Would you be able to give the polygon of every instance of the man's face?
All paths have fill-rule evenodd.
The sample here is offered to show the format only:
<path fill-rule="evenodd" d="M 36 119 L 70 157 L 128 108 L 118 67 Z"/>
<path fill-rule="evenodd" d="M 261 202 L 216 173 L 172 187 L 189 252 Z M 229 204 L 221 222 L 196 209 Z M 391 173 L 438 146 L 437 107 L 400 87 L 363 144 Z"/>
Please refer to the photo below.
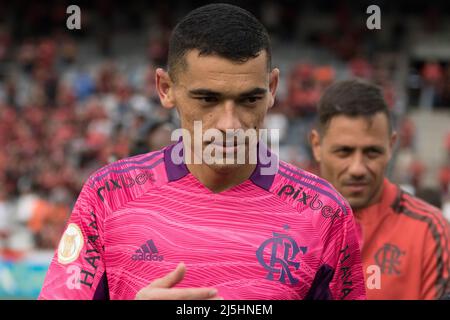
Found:
<path fill-rule="evenodd" d="M 163 80 L 167 75 L 158 70 L 161 76 L 159 84 L 161 101 L 166 108 L 176 106 L 179 114 L 182 128 L 187 129 L 194 139 L 194 121 L 201 121 L 203 133 L 209 129 L 217 129 L 222 133 L 224 145 L 226 141 L 226 130 L 253 129 L 259 130 L 263 124 L 267 109 L 273 106 L 279 71 L 275 69 L 269 73 L 267 69 L 267 57 L 265 51 L 261 52 L 259 56 L 244 63 L 237 63 L 216 55 L 199 56 L 197 50 L 191 50 L 185 55 L 186 67 L 177 70 L 176 81 L 168 81 L 166 98 L 161 92 L 164 91 Z M 236 153 L 237 147 L 220 149 L 225 159 L 227 153 Z M 226 165 L 210 165 L 216 169 L 230 167 Z M 202 146 L 204 148 L 214 142 L 204 142 Z M 246 154 L 248 154 L 249 145 L 246 145 Z"/>
<path fill-rule="evenodd" d="M 366 207 L 378 201 L 381 194 L 385 170 L 391 157 L 391 151 L 397 135 L 390 133 L 387 116 L 381 112 L 369 118 L 363 117 L 350 117 L 343 115 L 333 117 L 321 137 L 317 131 L 313 130 L 311 137 L 314 156 L 320 165 L 321 176 L 330 182 L 349 202 L 352 208 L 356 210 Z"/>

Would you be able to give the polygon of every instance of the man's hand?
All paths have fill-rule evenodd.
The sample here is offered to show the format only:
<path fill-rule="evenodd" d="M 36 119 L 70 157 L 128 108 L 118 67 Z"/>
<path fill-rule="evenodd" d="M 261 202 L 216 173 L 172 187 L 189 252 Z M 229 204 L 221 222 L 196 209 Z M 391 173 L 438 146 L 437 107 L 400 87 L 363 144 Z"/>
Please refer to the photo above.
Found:
<path fill-rule="evenodd" d="M 138 300 L 219 300 L 223 298 L 217 297 L 217 290 L 213 288 L 171 288 L 183 279 L 186 271 L 186 267 L 184 263 L 180 263 L 175 270 L 163 277 L 156 279 L 146 287 L 140 290 L 136 295 L 135 299 Z"/>

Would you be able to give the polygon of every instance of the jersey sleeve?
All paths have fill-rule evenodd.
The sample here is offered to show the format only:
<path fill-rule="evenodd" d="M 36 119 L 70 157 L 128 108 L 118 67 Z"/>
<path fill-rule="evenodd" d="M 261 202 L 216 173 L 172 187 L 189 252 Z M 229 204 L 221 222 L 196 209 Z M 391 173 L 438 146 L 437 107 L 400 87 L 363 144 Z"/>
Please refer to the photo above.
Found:
<path fill-rule="evenodd" d="M 364 275 L 360 249 L 360 240 L 357 233 L 356 223 L 350 208 L 348 208 L 348 214 L 339 219 L 335 220 L 333 228 L 338 236 L 335 243 L 337 246 L 335 253 L 335 258 L 334 274 L 330 284 L 330 290 L 332 299 L 339 300 L 362 300 L 366 299 Z"/>
<path fill-rule="evenodd" d="M 104 209 L 94 189 L 86 182 L 74 206 L 65 230 L 58 245 L 45 278 L 43 286 L 38 299 L 42 300 L 53 299 L 83 300 L 108 299 L 108 292 L 104 260 L 103 231 L 103 223 Z"/>
<path fill-rule="evenodd" d="M 423 300 L 443 299 L 446 295 L 450 294 L 450 279 L 449 275 L 450 269 L 450 248 L 448 244 L 448 241 L 450 237 L 449 224 L 442 216 L 438 216 L 439 224 L 440 228 L 436 227 L 432 230 L 428 229 L 424 243 L 424 256 L 422 260 L 422 285 L 420 295 Z"/>

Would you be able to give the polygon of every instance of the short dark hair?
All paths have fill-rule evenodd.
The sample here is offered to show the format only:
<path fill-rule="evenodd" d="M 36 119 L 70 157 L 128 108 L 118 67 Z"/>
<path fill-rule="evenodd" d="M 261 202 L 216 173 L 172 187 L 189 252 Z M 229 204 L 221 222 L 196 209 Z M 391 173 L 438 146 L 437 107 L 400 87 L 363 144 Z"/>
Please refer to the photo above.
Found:
<path fill-rule="evenodd" d="M 271 69 L 271 51 L 270 38 L 266 29 L 251 13 L 239 7 L 233 5 L 220 3 L 216 4 L 211 4 L 200 7 L 192 11 L 177 24 L 173 31 L 169 42 L 168 61 L 169 74 L 173 80 L 177 77 L 175 75 L 180 67 L 185 67 L 185 54 L 190 50 L 196 49 L 200 51 L 199 55 L 210 55 L 214 54 L 231 60 L 237 62 L 245 62 L 250 59 L 255 58 L 259 55 L 262 50 L 266 51 L 268 62 L 268 69 Z"/>
<path fill-rule="evenodd" d="M 353 117 L 363 116 L 369 119 L 376 114 L 382 112 L 387 116 L 390 133 L 392 130 L 392 122 L 390 113 L 387 105 L 384 99 L 382 91 L 378 86 L 362 80 L 356 79 L 351 80 L 345 80 L 336 82 L 328 87 L 324 92 L 318 103 L 318 128 L 322 133 L 326 130 L 332 118 L 339 115 L 343 115 Z"/>

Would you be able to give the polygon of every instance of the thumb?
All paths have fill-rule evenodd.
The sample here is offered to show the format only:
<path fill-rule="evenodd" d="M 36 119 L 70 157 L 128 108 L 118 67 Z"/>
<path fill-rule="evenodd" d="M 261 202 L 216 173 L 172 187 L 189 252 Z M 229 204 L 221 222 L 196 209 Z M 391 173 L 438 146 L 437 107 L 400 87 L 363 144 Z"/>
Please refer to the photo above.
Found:
<path fill-rule="evenodd" d="M 174 286 L 181 281 L 184 277 L 186 271 L 186 267 L 184 263 L 182 262 L 180 263 L 179 263 L 176 269 L 165 276 L 161 278 L 155 279 L 149 286 L 149 287 L 158 288 L 170 288 Z"/>

